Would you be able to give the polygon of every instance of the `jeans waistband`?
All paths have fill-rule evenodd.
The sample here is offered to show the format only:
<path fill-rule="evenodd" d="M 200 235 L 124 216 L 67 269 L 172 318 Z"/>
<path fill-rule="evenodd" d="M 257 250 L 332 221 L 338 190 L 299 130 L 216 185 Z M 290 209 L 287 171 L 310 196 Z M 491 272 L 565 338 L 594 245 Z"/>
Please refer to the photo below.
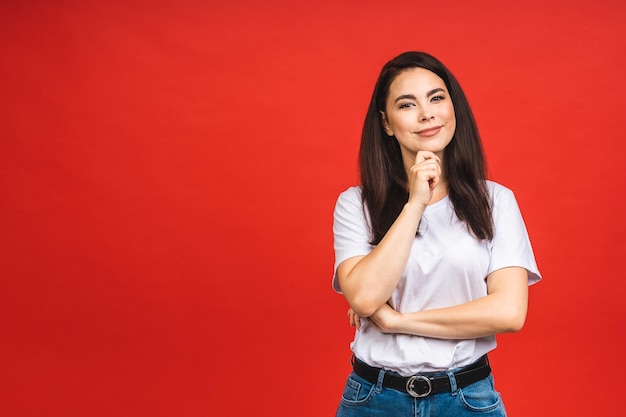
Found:
<path fill-rule="evenodd" d="M 353 362 L 353 370 L 358 375 L 371 383 L 376 384 L 381 371 L 385 371 L 382 386 L 404 392 L 416 398 L 422 398 L 432 394 L 444 392 L 451 392 L 452 386 L 448 375 L 437 376 L 425 375 L 416 375 L 408 377 L 397 376 L 390 373 L 381 368 L 372 367 L 355 358 Z M 479 381 L 490 375 L 491 370 L 487 356 L 486 354 L 477 361 L 465 367 L 459 369 L 453 373 L 458 388 L 463 388 L 471 384 Z"/>

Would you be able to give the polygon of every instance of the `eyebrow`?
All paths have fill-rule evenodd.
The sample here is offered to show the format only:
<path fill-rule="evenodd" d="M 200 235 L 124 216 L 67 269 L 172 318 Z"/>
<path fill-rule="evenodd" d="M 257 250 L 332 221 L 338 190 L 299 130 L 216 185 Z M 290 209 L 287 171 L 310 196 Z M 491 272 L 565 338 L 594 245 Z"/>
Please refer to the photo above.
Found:
<path fill-rule="evenodd" d="M 410 94 L 404 94 L 406 95 L 401 95 L 397 97 L 394 101 L 394 103 L 404 99 L 410 99 L 415 100 L 416 98 L 414 95 Z M 442 88 L 435 88 L 427 93 L 425 97 L 429 97 L 439 92 L 444 92 L 446 91 Z"/>

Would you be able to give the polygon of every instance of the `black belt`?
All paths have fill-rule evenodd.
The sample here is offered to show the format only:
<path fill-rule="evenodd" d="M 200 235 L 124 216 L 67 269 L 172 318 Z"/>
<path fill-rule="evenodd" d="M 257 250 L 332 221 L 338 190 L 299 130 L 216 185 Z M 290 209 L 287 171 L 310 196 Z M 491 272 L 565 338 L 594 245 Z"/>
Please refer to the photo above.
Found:
<path fill-rule="evenodd" d="M 446 392 L 451 392 L 451 384 L 448 375 L 439 376 L 417 375 L 409 377 L 396 376 L 386 372 L 384 377 L 382 386 L 404 392 L 416 398 L 421 398 L 426 397 L 431 394 Z M 475 362 L 454 372 L 457 387 L 462 388 L 486 378 L 492 372 L 486 355 Z M 379 373 L 381 368 L 372 367 L 355 358 L 353 361 L 353 370 L 359 376 L 374 384 L 378 382 Z"/>

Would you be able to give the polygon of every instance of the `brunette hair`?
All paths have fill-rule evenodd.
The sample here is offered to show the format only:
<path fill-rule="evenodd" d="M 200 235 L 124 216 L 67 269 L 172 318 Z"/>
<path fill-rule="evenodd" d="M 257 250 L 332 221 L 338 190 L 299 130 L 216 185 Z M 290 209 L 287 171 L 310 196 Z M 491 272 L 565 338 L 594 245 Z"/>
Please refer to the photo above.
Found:
<path fill-rule="evenodd" d="M 456 125 L 454 136 L 444 151 L 443 164 L 444 173 L 448 183 L 448 194 L 458 218 L 466 223 L 470 231 L 476 238 L 491 240 L 494 232 L 490 199 L 486 183 L 486 163 L 479 133 L 470 106 L 460 85 L 451 72 L 436 58 L 424 52 L 405 52 L 385 64 L 382 69 L 375 86 L 365 119 L 359 154 L 359 162 L 362 187 L 362 201 L 369 214 L 371 231 L 371 243 L 376 245 L 380 242 L 400 213 L 408 198 L 407 184 L 408 180 L 397 139 L 388 137 L 383 127 L 381 113 L 386 111 L 386 102 L 391 84 L 400 73 L 410 68 L 425 68 L 438 76 L 444 81 L 455 109 Z"/>

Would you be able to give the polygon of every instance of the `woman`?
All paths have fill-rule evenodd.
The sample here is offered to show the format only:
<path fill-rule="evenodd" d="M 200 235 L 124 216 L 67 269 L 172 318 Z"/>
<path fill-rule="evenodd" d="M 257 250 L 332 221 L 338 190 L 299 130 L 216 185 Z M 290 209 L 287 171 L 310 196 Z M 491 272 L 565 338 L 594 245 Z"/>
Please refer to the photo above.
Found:
<path fill-rule="evenodd" d="M 362 186 L 349 188 L 339 196 L 334 212 L 335 262 L 334 288 L 344 295 L 349 304 L 350 324 L 357 328 L 352 346 L 353 370 L 346 383 L 336 416 L 421 416 L 506 415 L 499 394 L 495 391 L 487 354 L 496 347 L 495 334 L 520 330 L 525 322 L 529 286 L 540 279 L 528 235 L 513 193 L 499 184 L 486 180 L 485 160 L 479 135 L 469 104 L 455 77 L 435 58 L 423 52 L 407 52 L 396 57 L 384 66 L 376 83 L 364 124 L 359 159 Z"/>

